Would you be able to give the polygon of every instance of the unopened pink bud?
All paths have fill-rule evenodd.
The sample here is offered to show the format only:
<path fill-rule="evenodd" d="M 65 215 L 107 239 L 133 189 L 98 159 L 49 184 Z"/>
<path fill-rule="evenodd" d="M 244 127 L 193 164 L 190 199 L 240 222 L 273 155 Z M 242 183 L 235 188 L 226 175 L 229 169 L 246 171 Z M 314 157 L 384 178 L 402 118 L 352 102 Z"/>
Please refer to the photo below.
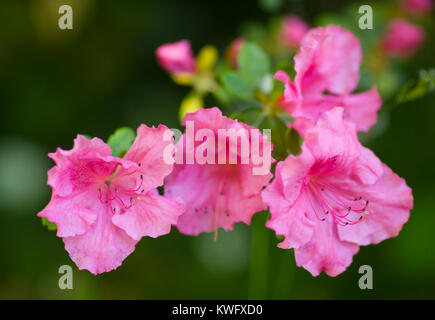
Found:
<path fill-rule="evenodd" d="M 308 32 L 309 28 L 308 24 L 298 17 L 294 15 L 287 15 L 284 19 L 282 27 L 282 34 L 281 38 L 283 43 L 288 46 L 293 47 L 298 47 L 302 39 L 305 35 Z"/>
<path fill-rule="evenodd" d="M 402 19 L 397 18 L 391 21 L 387 27 L 382 43 L 383 48 L 385 52 L 388 56 L 395 57 L 403 57 L 409 56 L 413 54 L 419 49 L 422 44 L 424 40 L 425 36 L 424 32 L 422 28 L 414 24 Z"/>
<path fill-rule="evenodd" d="M 189 40 L 182 40 L 177 42 L 173 43 L 164 44 L 158 47 L 156 51 L 156 56 L 159 63 L 165 70 L 169 72 L 174 74 L 185 73 L 194 73 L 196 69 L 196 64 L 195 60 L 190 44 Z"/>

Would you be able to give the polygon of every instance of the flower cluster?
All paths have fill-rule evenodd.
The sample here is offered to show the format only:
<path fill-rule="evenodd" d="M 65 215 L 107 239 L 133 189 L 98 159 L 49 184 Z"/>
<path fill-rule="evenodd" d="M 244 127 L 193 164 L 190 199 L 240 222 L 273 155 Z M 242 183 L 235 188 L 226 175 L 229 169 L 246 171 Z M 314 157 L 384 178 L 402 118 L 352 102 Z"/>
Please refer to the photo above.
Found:
<path fill-rule="evenodd" d="M 186 130 L 175 142 L 169 129 L 163 125 L 156 127 L 139 126 L 137 133 L 116 132 L 106 143 L 98 138 L 91 139 L 78 135 L 71 150 L 60 149 L 49 155 L 57 163 L 48 173 L 48 183 L 53 190 L 51 201 L 38 215 L 57 225 L 57 237 L 63 238 L 66 249 L 78 267 L 97 274 L 117 268 L 143 237 L 157 237 L 169 233 L 174 224 L 182 234 L 197 235 L 202 232 L 216 232 L 220 228 L 232 231 L 234 223 L 241 222 L 249 224 L 254 213 L 268 210 L 271 214 L 266 226 L 283 238 L 279 248 L 294 249 L 297 264 L 316 276 L 323 271 L 332 277 L 344 272 L 361 246 L 377 243 L 397 235 L 408 220 L 413 204 L 412 192 L 404 180 L 395 173 L 370 150 L 359 143 L 357 132 L 368 131 L 376 123 L 382 100 L 375 84 L 364 91 L 359 88 L 363 50 L 359 40 L 352 32 L 336 25 L 312 28 L 297 16 L 291 15 L 284 18 L 274 40 L 279 42 L 278 48 L 296 52 L 294 59 L 272 66 L 272 60 L 262 47 L 243 37 L 238 38 L 229 45 L 217 68 L 218 52 L 213 46 L 204 46 L 196 59 L 187 39 L 162 45 L 156 51 L 157 61 L 171 76 L 176 83 L 193 87 L 181 104 L 180 117 Z M 400 20 L 393 20 L 382 40 L 382 49 L 392 55 L 410 55 L 424 39 L 419 29 Z M 255 174 L 254 149 L 243 149 L 242 142 L 258 145 L 258 149 L 275 164 L 261 174 Z M 203 98 L 210 92 L 226 110 L 228 117 L 217 107 L 203 109 Z M 415 8 L 417 13 L 432 8 L 424 1 L 405 1 L 403 6 Z M 203 133 L 199 138 L 189 139 L 189 123 Z M 224 138 L 222 146 L 218 140 L 223 132 L 237 132 L 236 139 Z M 167 162 L 167 151 L 181 161 Z M 188 161 L 197 154 L 210 161 Z M 271 129 L 271 137 L 266 135 L 261 129 Z"/>

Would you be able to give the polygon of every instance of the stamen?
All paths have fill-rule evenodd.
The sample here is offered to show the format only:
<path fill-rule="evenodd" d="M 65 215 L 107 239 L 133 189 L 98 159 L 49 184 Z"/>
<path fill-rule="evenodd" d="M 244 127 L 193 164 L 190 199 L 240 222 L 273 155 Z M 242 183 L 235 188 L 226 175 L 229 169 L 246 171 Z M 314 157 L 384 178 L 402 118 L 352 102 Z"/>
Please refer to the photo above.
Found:
<path fill-rule="evenodd" d="M 132 190 L 127 190 L 123 188 L 118 189 L 121 186 L 114 187 L 111 179 L 104 181 L 105 187 L 106 185 L 104 195 L 102 189 L 98 188 L 99 195 L 99 199 L 102 204 L 106 205 L 110 202 L 115 200 L 119 205 L 120 209 L 116 210 L 116 208 L 111 205 L 110 210 L 115 214 L 116 212 L 121 213 L 125 210 L 131 208 L 134 204 L 136 200 L 139 201 L 142 199 L 138 196 L 139 194 L 139 189 L 141 194 L 142 193 L 146 192 L 143 186 L 144 178 L 143 174 L 139 174 L 140 182 L 136 189 Z M 124 173 L 127 176 L 135 174 L 139 171 L 135 168 L 134 172 Z M 138 163 L 138 166 L 141 167 L 141 163 Z M 130 201 L 126 203 L 127 199 Z"/>
<path fill-rule="evenodd" d="M 362 220 L 364 216 L 369 214 L 367 207 L 370 201 L 359 195 L 355 197 L 347 191 L 340 190 L 333 186 L 328 184 L 320 184 L 317 182 L 313 182 L 309 184 L 309 201 L 311 209 L 317 219 L 324 222 L 329 212 L 336 223 L 343 226 L 355 224 Z"/>

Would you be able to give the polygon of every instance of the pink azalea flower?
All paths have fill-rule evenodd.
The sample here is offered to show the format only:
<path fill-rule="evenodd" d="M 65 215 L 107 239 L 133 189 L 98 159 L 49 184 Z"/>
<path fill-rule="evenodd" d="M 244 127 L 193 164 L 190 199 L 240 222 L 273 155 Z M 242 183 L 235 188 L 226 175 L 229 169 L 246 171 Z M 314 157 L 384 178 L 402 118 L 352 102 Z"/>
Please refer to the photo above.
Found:
<path fill-rule="evenodd" d="M 57 236 L 61 237 L 70 256 L 80 269 L 86 269 L 95 274 L 110 271 L 117 268 L 128 255 L 134 251 L 135 245 L 143 236 L 156 237 L 170 232 L 171 225 L 176 224 L 178 216 L 183 213 L 184 207 L 180 200 L 174 200 L 158 195 L 155 188 L 163 184 L 163 179 L 171 172 L 172 166 L 163 162 L 163 134 L 167 128 L 161 124 L 158 128 L 150 128 L 142 124 L 138 129 L 136 140 L 123 159 L 111 156 L 111 148 L 97 137 L 89 140 L 79 134 L 75 140 L 73 149 L 67 151 L 59 148 L 55 153 L 48 154 L 57 164 L 48 172 L 48 184 L 53 188 L 52 201 L 37 215 L 57 224 Z"/>
<path fill-rule="evenodd" d="M 282 248 L 294 248 L 297 265 L 303 267 L 316 277 L 323 270 L 330 276 L 335 276 L 343 272 L 351 264 L 353 255 L 357 253 L 360 245 L 376 244 L 388 238 L 397 236 L 403 225 L 409 219 L 409 213 L 413 206 L 412 192 L 404 180 L 394 173 L 374 155 L 372 151 L 364 147 L 358 142 L 354 123 L 343 120 L 344 109 L 338 107 L 324 113 L 315 126 L 306 130 L 301 154 L 297 156 L 290 155 L 287 159 L 277 164 L 275 179 L 262 193 L 263 200 L 269 205 L 271 218 L 266 225 L 285 238 L 278 246 Z"/>
<path fill-rule="evenodd" d="M 405 11 L 415 15 L 427 13 L 431 11 L 433 7 L 433 3 L 432 0 L 403 0 L 402 2 L 402 6 Z"/>
<path fill-rule="evenodd" d="M 309 31 L 309 27 L 307 23 L 295 15 L 290 14 L 284 18 L 282 27 L 281 32 L 281 39 L 284 44 L 288 46 L 293 48 L 298 47 L 306 33 Z"/>
<path fill-rule="evenodd" d="M 227 59 L 233 67 L 233 68 L 237 69 L 238 67 L 238 56 L 240 52 L 242 44 L 245 42 L 244 38 L 240 37 L 239 37 L 232 42 L 226 50 L 226 57 Z"/>
<path fill-rule="evenodd" d="M 157 59 L 159 63 L 164 69 L 170 73 L 176 74 L 183 73 L 194 73 L 196 69 L 196 65 L 195 58 L 191 49 L 190 42 L 187 40 L 181 40 L 174 43 L 170 43 L 162 45 L 157 48 L 156 53 Z"/>
<path fill-rule="evenodd" d="M 359 41 L 352 33 L 338 26 L 330 26 L 311 29 L 307 35 L 303 38 L 300 49 L 294 59 L 296 75 L 293 83 L 284 71 L 278 71 L 274 77 L 285 84 L 285 88 L 281 106 L 295 117 L 303 117 L 316 121 L 326 111 L 337 106 L 345 108 L 345 119 L 350 120 L 356 123 L 358 131 L 367 131 L 377 121 L 377 111 L 383 103 L 375 87 L 365 92 L 352 94 L 359 82 L 359 68 L 361 63 L 362 51 Z"/>
<path fill-rule="evenodd" d="M 215 164 L 205 163 L 201 164 L 196 161 L 192 164 L 176 164 L 172 173 L 168 176 L 165 188 L 165 194 L 172 197 L 179 196 L 183 199 L 186 205 L 186 212 L 179 218 L 177 226 L 181 233 L 191 235 L 196 235 L 202 232 L 216 231 L 220 227 L 226 230 L 232 230 L 234 222 L 243 222 L 249 225 L 253 214 L 266 208 L 261 199 L 260 192 L 272 177 L 268 166 L 266 175 L 254 175 L 252 170 L 254 166 L 253 162 L 242 164 L 239 156 L 236 164 L 230 164 L 227 158 L 237 144 L 233 145 L 227 140 L 224 152 L 224 163 L 219 165 L 218 158 L 222 156 L 222 148 L 216 147 L 216 153 L 208 155 L 215 159 Z M 251 132 L 251 144 L 254 131 L 261 150 L 263 143 L 263 137 L 258 130 L 247 125 L 223 116 L 218 107 L 207 109 L 201 109 L 194 113 L 187 114 L 183 122 L 186 127 L 186 121 L 194 121 L 194 130 L 209 129 L 213 132 L 214 138 L 218 137 L 218 129 L 229 129 L 240 130 L 245 133 Z M 188 151 L 186 133 L 184 133 L 177 146 L 182 155 L 187 159 Z M 206 141 L 196 141 L 192 149 L 195 153 L 207 143 L 211 141 L 207 139 Z M 271 153 L 271 144 L 267 142 L 263 153 Z M 213 139 L 213 144 L 219 144 Z"/>
<path fill-rule="evenodd" d="M 425 35 L 423 30 L 421 27 L 402 19 L 398 18 L 391 21 L 387 27 L 385 34 L 382 40 L 382 46 L 385 52 L 388 56 L 395 57 L 407 57 L 413 55 L 421 46 L 424 41 Z"/>

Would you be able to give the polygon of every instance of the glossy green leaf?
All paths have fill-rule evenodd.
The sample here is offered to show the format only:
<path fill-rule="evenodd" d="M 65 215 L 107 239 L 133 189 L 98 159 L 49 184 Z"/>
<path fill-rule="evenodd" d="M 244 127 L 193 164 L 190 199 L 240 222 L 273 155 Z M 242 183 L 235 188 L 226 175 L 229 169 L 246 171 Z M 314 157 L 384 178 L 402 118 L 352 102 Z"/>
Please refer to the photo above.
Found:
<path fill-rule="evenodd" d="M 254 87 L 249 84 L 239 73 L 232 71 L 228 71 L 223 73 L 221 78 L 224 86 L 230 93 L 239 98 L 245 100 L 252 100 L 254 96 Z"/>
<path fill-rule="evenodd" d="M 135 133 L 131 128 L 125 127 L 123 127 L 118 129 L 108 138 L 108 143 L 112 150 L 112 155 L 114 156 L 121 157 L 128 151 L 132 144 L 135 138 Z"/>
<path fill-rule="evenodd" d="M 289 127 L 287 130 L 285 137 L 285 144 L 288 152 L 294 155 L 298 155 L 301 151 L 301 148 L 302 138 L 294 128 Z"/>
<path fill-rule="evenodd" d="M 259 88 L 264 80 L 265 77 L 269 74 L 271 70 L 271 66 L 270 61 L 268 56 L 261 48 L 261 47 L 254 43 L 247 42 L 242 45 L 240 53 L 238 57 L 238 62 L 240 73 L 246 81 L 250 83 L 254 88 Z"/>

